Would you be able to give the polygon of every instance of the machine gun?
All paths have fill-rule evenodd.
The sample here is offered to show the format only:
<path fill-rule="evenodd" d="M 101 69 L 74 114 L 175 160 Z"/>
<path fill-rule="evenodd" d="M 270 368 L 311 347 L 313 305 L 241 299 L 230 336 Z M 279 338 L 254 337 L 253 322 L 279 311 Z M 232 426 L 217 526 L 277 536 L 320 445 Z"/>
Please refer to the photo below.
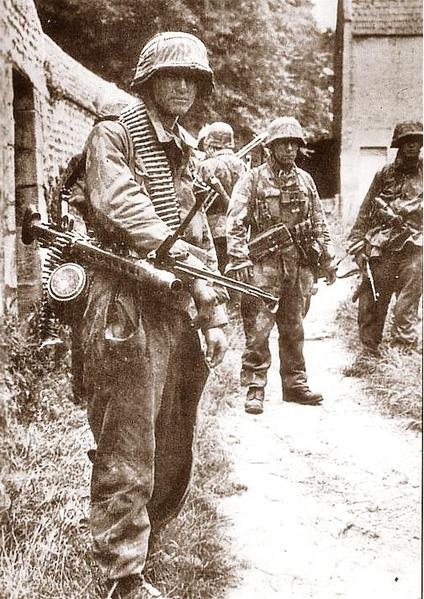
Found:
<path fill-rule="evenodd" d="M 62 306 L 77 301 L 85 291 L 87 284 L 87 277 L 83 266 L 94 266 L 125 275 L 160 293 L 180 294 L 185 286 L 182 278 L 199 278 L 213 283 L 263 300 L 273 312 L 278 307 L 278 298 L 252 285 L 236 281 L 213 272 L 201 266 L 190 264 L 189 261 L 179 260 L 162 254 L 156 265 L 153 259 L 133 259 L 120 256 L 96 246 L 89 237 L 73 231 L 69 224 L 69 220 L 61 230 L 49 224 L 42 223 L 40 214 L 30 207 L 24 215 L 22 239 L 25 244 L 29 244 L 36 240 L 51 250 L 47 291 L 55 306 Z"/>
<path fill-rule="evenodd" d="M 194 183 L 194 189 L 195 193 L 206 193 L 207 194 L 202 203 L 203 207 L 206 212 L 210 209 L 213 203 L 219 198 L 222 193 L 222 184 L 218 181 L 205 182 L 196 177 Z M 238 150 L 235 154 L 236 157 L 243 158 L 252 151 L 264 141 L 266 137 L 266 132 L 258 135 L 247 144 Z"/>

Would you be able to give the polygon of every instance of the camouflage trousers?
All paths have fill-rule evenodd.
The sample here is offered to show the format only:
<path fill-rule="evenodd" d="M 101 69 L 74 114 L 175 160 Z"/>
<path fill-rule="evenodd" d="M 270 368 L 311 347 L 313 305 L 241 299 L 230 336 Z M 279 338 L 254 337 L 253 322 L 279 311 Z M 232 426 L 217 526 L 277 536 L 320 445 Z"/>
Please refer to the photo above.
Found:
<path fill-rule="evenodd" d="M 376 288 L 379 294 L 378 302 L 374 302 L 370 286 L 366 284 L 362 286 L 362 291 L 359 297 L 358 318 L 360 340 L 366 350 L 376 351 L 382 340 L 384 326 L 391 298 L 395 295 L 395 301 L 393 313 L 392 340 L 408 346 L 415 344 L 417 340 L 418 307 L 422 293 L 422 248 L 408 244 L 401 251 L 383 254 L 381 258 L 371 258 L 371 267 Z"/>
<path fill-rule="evenodd" d="M 128 283 L 112 284 L 99 274 L 92 283 L 81 329 L 81 345 L 84 357 L 84 390 L 88 400 L 88 418 L 97 447 L 94 453 L 91 486 L 91 509 L 90 522 L 96 559 L 108 578 L 117 578 L 143 571 L 148 551 L 150 533 L 179 511 L 184 500 L 191 476 L 193 443 L 197 406 L 207 378 L 207 370 L 196 331 L 192 328 L 188 316 L 153 297 L 136 295 Z"/>
<path fill-rule="evenodd" d="M 274 314 L 261 302 L 243 295 L 241 301 L 241 312 L 246 342 L 242 358 L 241 385 L 265 387 L 267 380 L 267 373 L 271 363 L 271 355 L 269 345 L 269 339 L 272 328 L 277 324 L 280 365 L 283 392 L 305 384 L 307 380 L 305 361 L 303 356 L 304 338 L 303 321 L 309 309 L 312 286 L 314 281 L 313 275 L 309 267 L 301 265 L 296 248 L 290 248 L 281 256 L 273 256 L 255 263 L 252 283 L 280 297 L 278 312 Z"/>

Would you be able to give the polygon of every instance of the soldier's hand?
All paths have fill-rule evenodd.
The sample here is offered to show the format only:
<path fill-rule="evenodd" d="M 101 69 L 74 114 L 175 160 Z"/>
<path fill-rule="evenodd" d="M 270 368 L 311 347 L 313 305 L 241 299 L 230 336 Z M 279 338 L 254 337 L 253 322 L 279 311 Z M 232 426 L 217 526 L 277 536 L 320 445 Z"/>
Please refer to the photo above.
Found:
<path fill-rule="evenodd" d="M 213 315 L 214 308 L 218 302 L 218 298 L 216 293 L 212 286 L 208 284 L 208 282 L 201 279 L 195 279 L 192 284 L 192 295 L 196 305 L 197 312 L 197 316 L 195 320 L 195 326 L 200 327 L 207 325 Z"/>
<path fill-rule="evenodd" d="M 245 283 L 249 283 L 252 278 L 254 274 L 253 267 L 250 263 L 239 267 L 233 267 L 226 272 L 229 276 L 237 281 L 240 281 Z"/>
<path fill-rule="evenodd" d="M 337 278 L 336 273 L 337 269 L 334 267 L 330 267 L 332 268 L 328 268 L 325 275 L 325 280 L 327 285 L 331 285 L 334 284 Z"/>
<path fill-rule="evenodd" d="M 174 244 L 171 248 L 169 252 L 169 256 L 173 259 L 186 259 L 189 255 L 189 247 L 187 243 L 182 239 L 177 239 Z"/>
<path fill-rule="evenodd" d="M 206 359 L 211 369 L 221 363 L 228 347 L 227 339 L 222 327 L 213 327 L 204 331 L 204 333 L 206 344 Z"/>
<path fill-rule="evenodd" d="M 367 257 L 365 253 L 361 251 L 360 251 L 355 254 L 354 260 L 360 269 L 362 270 L 365 268 L 365 264 L 366 260 Z"/>

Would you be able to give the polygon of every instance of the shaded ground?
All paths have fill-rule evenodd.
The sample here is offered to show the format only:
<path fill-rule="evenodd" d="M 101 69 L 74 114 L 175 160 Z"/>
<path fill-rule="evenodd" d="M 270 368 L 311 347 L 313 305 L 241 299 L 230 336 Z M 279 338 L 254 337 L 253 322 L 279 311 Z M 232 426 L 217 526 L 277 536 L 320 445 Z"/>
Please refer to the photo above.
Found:
<path fill-rule="evenodd" d="M 274 358 L 268 388 L 264 415 L 258 416 L 244 415 L 242 392 L 235 407 L 229 409 L 223 424 L 223 433 L 234 462 L 234 480 L 246 487 L 245 491 L 222 500 L 221 510 L 231 521 L 232 548 L 244 564 L 239 573 L 239 587 L 229 589 L 225 599 L 337 599 L 416 599 L 420 598 L 421 498 L 421 440 L 418 434 L 403 427 L 401 421 L 388 419 L 372 408 L 366 400 L 365 383 L 359 379 L 342 377 L 342 369 L 352 361 L 341 341 L 335 337 L 334 315 L 338 304 L 347 293 L 348 283 L 338 281 L 337 286 L 320 288 L 306 322 L 306 354 L 311 387 L 324 393 L 325 401 L 321 408 L 282 403 L 275 336 L 272 341 Z"/>

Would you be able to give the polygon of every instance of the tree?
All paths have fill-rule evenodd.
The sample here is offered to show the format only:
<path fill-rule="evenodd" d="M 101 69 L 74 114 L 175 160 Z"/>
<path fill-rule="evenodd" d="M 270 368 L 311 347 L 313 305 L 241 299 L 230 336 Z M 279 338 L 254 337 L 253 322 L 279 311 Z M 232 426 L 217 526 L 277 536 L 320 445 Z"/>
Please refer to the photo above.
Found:
<path fill-rule="evenodd" d="M 318 32 L 312 17 L 310 0 L 227 0 L 91 0 L 90 4 L 79 0 L 35 0 L 44 30 L 65 50 L 88 68 L 128 90 L 141 47 L 156 32 L 166 30 L 180 30 L 195 34 L 204 41 L 209 51 L 216 82 L 216 93 L 208 104 L 192 112 L 185 124 L 195 133 L 206 120 L 227 120 L 233 125 L 241 141 L 251 137 L 252 132 L 262 130 L 273 117 L 285 114 L 296 116 L 304 126 L 312 139 L 331 136 L 332 35 Z"/>

